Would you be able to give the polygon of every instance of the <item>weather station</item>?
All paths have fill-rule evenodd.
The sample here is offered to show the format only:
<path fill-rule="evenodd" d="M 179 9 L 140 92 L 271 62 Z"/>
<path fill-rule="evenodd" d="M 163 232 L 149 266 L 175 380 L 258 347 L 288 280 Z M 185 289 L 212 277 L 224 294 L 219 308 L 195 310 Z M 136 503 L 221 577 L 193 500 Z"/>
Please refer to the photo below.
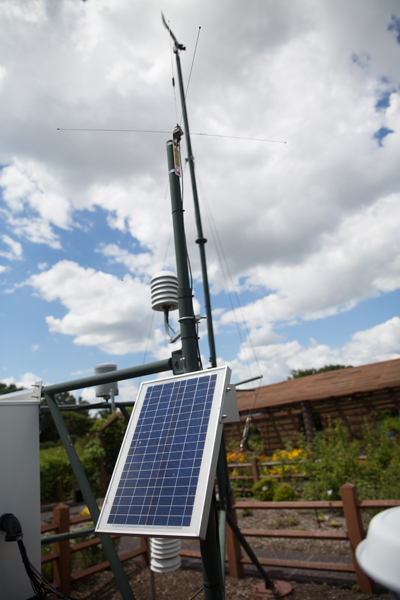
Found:
<path fill-rule="evenodd" d="M 270 579 L 237 526 L 233 513 L 223 428 L 224 424 L 239 420 L 235 387 L 231 382 L 231 372 L 228 366 L 217 367 L 205 250 L 206 239 L 203 235 L 179 53 L 184 50 L 162 18 L 174 42 L 184 127 L 176 126 L 166 146 L 177 276 L 170 271 L 157 272 L 151 282 L 151 303 L 154 310 L 163 313 L 165 334 L 169 343 L 181 342 L 181 348 L 173 352 L 168 359 L 119 370 L 112 364 L 98 365 L 93 376 L 43 387 L 21 410 L 27 415 L 33 411 L 36 425 L 30 428 L 36 437 L 32 443 L 21 431 L 21 457 L 12 459 L 26 465 L 38 455 L 37 415 L 40 396 L 46 400 L 48 414 L 52 416 L 107 557 L 123 600 L 134 600 L 135 596 L 111 538 L 113 534 L 144 536 L 151 539 L 152 569 L 161 571 L 170 569 L 163 561 L 166 555 L 173 556 L 174 569 L 179 562 L 179 548 L 171 540 L 187 538 L 199 540 L 203 577 L 203 592 L 205 600 L 223 600 L 225 596 L 225 533 L 228 525 L 257 569 L 263 581 L 254 592 L 259 597 L 281 597 L 291 592 L 291 585 Z M 101 512 L 71 439 L 56 398 L 59 393 L 96 386 L 96 396 L 107 401 L 102 405 L 123 410 L 126 404 L 116 402 L 118 382 L 137 377 L 147 377 L 167 372 L 168 376 L 142 383 L 132 412 Z M 8 576 L 15 588 L 6 596 L 15 600 L 28 600 L 27 588 L 31 584 L 38 599 L 49 593 L 64 597 L 40 576 L 38 562 L 40 510 L 38 491 L 39 480 L 38 463 L 28 469 L 31 477 L 36 477 L 35 500 L 31 507 L 20 503 L 18 490 L 22 473 L 10 459 L 10 467 L 2 476 L 3 489 L 14 491 L 6 497 L 2 492 L 0 503 L 0 526 L 6 534 L 0 536 L 0 569 L 6 567 L 7 574 L 0 571 L 1 580 Z M 198 342 L 198 324 L 201 317 L 194 314 L 192 285 L 189 272 L 181 188 L 181 140 L 184 135 L 186 140 L 201 263 L 211 367 L 203 370 Z M 28 550 L 20 558 L 12 541 L 21 541 L 22 531 L 10 532 L 16 524 L 11 517 L 21 521 L 24 533 L 34 526 L 35 532 Z M 177 309 L 179 314 L 179 332 L 171 330 L 169 313 Z M 3 416 L 5 406 L 0 402 L 0 423 L 7 430 Z M 24 583 L 19 593 L 13 571 Z M 160 539 L 165 541 L 159 562 L 157 556 Z M 3 455 L 10 455 L 4 442 Z M 218 500 L 215 485 L 217 479 Z"/>

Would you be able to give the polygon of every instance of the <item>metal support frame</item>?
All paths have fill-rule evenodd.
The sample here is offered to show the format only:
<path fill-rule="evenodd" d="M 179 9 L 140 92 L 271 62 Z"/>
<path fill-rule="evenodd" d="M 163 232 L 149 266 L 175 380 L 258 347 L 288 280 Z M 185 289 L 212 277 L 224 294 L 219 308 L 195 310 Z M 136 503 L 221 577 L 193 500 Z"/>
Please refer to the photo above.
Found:
<path fill-rule="evenodd" d="M 89 387 L 105 383 L 109 383 L 157 373 L 172 370 L 172 360 L 168 359 L 163 361 L 126 369 L 114 371 L 77 380 L 46 386 L 42 391 L 65 449 L 75 476 L 89 510 L 92 520 L 96 526 L 100 512 L 94 495 L 70 436 L 59 407 L 54 397 L 58 393 Z M 99 535 L 100 539 L 114 575 L 123 600 L 136 600 L 130 585 L 111 538 L 106 535 Z M 122 409 L 123 413 L 126 419 L 126 410 Z M 45 419 L 49 418 L 45 415 Z"/>
<path fill-rule="evenodd" d="M 44 396 L 50 409 L 51 413 L 75 475 L 90 513 L 92 520 L 96 525 L 100 512 L 97 502 L 71 439 L 69 433 L 58 406 L 53 396 L 45 392 Z M 136 600 L 127 577 L 110 536 L 103 535 L 99 535 L 104 550 L 113 572 L 123 600 Z"/>

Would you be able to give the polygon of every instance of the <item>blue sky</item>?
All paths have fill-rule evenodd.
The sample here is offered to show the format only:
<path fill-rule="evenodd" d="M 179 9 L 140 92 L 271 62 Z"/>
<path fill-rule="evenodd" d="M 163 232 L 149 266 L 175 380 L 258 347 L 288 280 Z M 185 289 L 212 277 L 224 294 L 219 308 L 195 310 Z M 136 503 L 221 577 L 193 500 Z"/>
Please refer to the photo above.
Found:
<path fill-rule="evenodd" d="M 176 74 L 168 33 L 161 24 L 161 10 L 187 51 L 180 54 L 186 83 L 201 26 L 187 98 L 191 132 L 283 141 L 287 144 L 192 135 L 210 278 L 218 363 L 231 365 L 235 382 L 262 374 L 264 384 L 285 380 L 290 370 L 336 364 L 361 365 L 400 357 L 400 76 L 399 5 L 395 0 L 320 3 L 316 0 L 228 2 L 145 2 L 123 0 L 2 2 L 1 6 L 0 73 L 1 122 L 0 165 L 0 321 L 3 341 L 0 380 L 26 386 L 37 380 L 50 384 L 92 374 L 95 364 L 113 362 L 122 368 L 168 357 L 180 345 L 168 346 L 164 339 L 162 317 L 150 309 L 150 278 L 162 268 L 175 269 L 165 144 L 171 135 L 157 133 L 61 131 L 57 128 L 172 130 L 180 119 L 178 91 L 175 98 L 170 79 Z M 189 174 L 184 170 L 184 201 L 189 253 L 194 276 L 196 313 L 205 314 Z M 205 367 L 209 357 L 205 321 L 200 326 L 200 343 Z M 121 383 L 120 396 L 132 400 L 138 381 Z"/>

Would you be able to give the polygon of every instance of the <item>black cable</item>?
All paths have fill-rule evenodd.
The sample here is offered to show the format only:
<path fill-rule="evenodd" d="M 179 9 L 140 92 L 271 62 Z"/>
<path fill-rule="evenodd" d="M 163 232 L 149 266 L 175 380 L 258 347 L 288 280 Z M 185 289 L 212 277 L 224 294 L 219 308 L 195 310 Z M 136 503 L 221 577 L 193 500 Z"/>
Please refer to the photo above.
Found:
<path fill-rule="evenodd" d="M 47 593 L 51 593 L 55 594 L 60 598 L 64 600 L 77 600 L 64 594 L 58 590 L 48 581 L 42 575 L 29 560 L 24 543 L 21 538 L 17 541 L 23 563 L 27 574 L 30 580 L 36 598 L 43 599 L 47 598 Z"/>
<path fill-rule="evenodd" d="M 202 587 L 188 600 L 193 600 L 202 590 L 203 592 L 204 587 L 203 585 Z"/>

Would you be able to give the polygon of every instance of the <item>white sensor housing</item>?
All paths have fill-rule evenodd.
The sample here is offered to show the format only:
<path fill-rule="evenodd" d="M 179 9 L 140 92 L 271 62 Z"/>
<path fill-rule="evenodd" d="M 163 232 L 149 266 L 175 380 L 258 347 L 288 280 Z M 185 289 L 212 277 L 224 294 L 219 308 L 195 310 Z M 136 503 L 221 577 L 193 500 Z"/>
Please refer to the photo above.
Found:
<path fill-rule="evenodd" d="M 153 276 L 151 280 L 151 295 L 152 309 L 158 311 L 172 311 L 178 309 L 178 298 L 177 294 L 178 286 L 178 280 L 175 274 L 169 271 L 160 271 Z"/>

